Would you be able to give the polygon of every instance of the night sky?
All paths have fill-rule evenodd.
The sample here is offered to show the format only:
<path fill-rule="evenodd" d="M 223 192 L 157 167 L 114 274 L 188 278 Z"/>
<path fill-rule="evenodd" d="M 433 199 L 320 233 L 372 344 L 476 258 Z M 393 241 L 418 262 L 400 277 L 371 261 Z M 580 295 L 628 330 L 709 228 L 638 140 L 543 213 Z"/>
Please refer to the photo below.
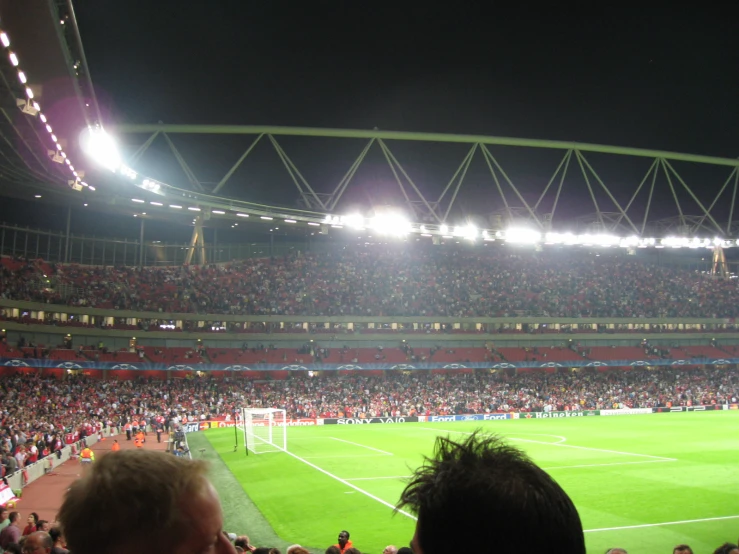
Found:
<path fill-rule="evenodd" d="M 730 157 L 739 156 L 739 37 L 734 20 L 726 15 L 632 15 L 602 12 L 585 18 L 562 10 L 532 11 L 525 18 L 483 3 L 476 7 L 411 3 L 293 2 L 130 0 L 75 0 L 75 8 L 90 69 L 107 122 L 275 125 L 356 128 L 479 134 L 601 143 Z M 280 142 L 316 189 L 330 192 L 362 148 L 363 142 L 280 138 Z M 238 198 L 294 205 L 296 190 L 269 147 L 262 145 L 222 193 Z M 466 153 L 467 147 L 394 143 L 389 145 L 425 193 L 436 197 Z M 202 182 L 215 183 L 250 143 L 251 137 L 213 138 L 176 136 L 174 140 Z M 502 149 L 494 153 L 529 200 L 536 200 L 564 152 Z M 378 150 L 359 173 L 347 203 L 391 203 L 394 186 Z M 624 204 L 652 160 L 615 160 L 595 155 L 590 159 Z M 500 207 L 491 196 L 492 179 L 479 157 L 458 205 L 463 212 L 477 210 L 485 198 L 484 213 Z M 182 187 L 187 183 L 162 144 L 142 160 L 139 170 Z M 729 174 L 727 168 L 685 167 L 685 179 L 710 200 Z M 575 187 L 572 201 L 560 208 L 571 217 L 593 211 Z M 128 137 L 123 139 L 131 149 L 146 137 Z M 660 191 L 654 209 L 669 198 Z"/>
<path fill-rule="evenodd" d="M 727 17 L 702 18 L 694 13 L 682 19 L 671 16 L 625 18 L 606 14 L 590 18 L 537 16 L 517 18 L 469 8 L 458 14 L 443 3 L 436 9 L 418 4 L 334 2 L 213 2 L 76 0 L 75 6 L 92 74 L 100 95 L 115 109 L 114 116 L 129 122 L 222 123 L 364 128 L 482 134 L 595 142 L 730 156 L 739 155 L 736 124 L 739 119 L 739 38 L 734 21 Z"/>

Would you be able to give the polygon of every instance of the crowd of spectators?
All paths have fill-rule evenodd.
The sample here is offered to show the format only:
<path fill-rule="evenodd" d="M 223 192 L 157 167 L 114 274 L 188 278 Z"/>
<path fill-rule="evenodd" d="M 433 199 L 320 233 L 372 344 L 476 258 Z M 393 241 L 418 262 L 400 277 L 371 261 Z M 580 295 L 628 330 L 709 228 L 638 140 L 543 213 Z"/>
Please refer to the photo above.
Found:
<path fill-rule="evenodd" d="M 468 250 L 387 247 L 336 251 L 322 254 L 300 254 L 279 258 L 246 260 L 222 265 L 157 268 L 101 267 L 12 262 L 0 266 L 0 298 L 141 311 L 257 315 L 310 315 L 504 317 L 527 315 L 558 317 L 681 317 L 734 318 L 739 310 L 739 286 L 735 280 L 721 280 L 696 271 L 650 264 L 640 258 L 614 254 L 597 256 L 587 251 L 515 251 L 502 247 Z M 42 271 L 48 286 L 34 284 Z"/>
<path fill-rule="evenodd" d="M 0 446 L 4 473 L 15 471 L 63 447 L 63 434 L 76 433 L 83 436 L 107 426 L 124 426 L 126 422 L 166 418 L 166 425 L 216 418 L 232 418 L 242 406 L 285 408 L 290 418 L 343 417 L 376 417 L 478 413 L 518 411 L 523 412 L 574 411 L 596 409 L 723 404 L 739 402 L 739 371 L 711 369 L 666 369 L 599 372 L 595 370 L 523 373 L 515 372 L 435 374 L 424 372 L 388 372 L 383 377 L 358 374 L 346 376 L 297 374 L 286 380 L 268 381 L 207 377 L 164 381 L 143 379 L 122 381 L 93 379 L 83 376 L 69 376 L 62 379 L 25 374 L 0 375 Z M 258 549 L 249 544 L 248 537 L 231 538 L 245 552 L 276 552 L 272 549 Z M 295 548 L 290 554 L 302 554 L 304 550 Z M 16 516 L 5 511 L 5 517 Z"/>
<path fill-rule="evenodd" d="M 303 375 L 280 381 L 199 378 L 164 381 L 150 380 L 105 381 L 79 376 L 70 376 L 62 380 L 25 374 L 5 375 L 0 378 L 0 441 L 5 471 L 14 471 L 63 447 L 66 433 L 88 434 L 106 426 L 123 426 L 127 421 L 165 417 L 168 424 L 217 418 L 232 418 L 241 407 L 273 407 L 286 409 L 290 418 L 338 417 L 376 417 L 463 414 L 467 413 L 557 411 L 735 403 L 739 401 L 739 373 L 733 370 L 679 370 L 667 368 L 659 370 L 636 369 L 631 371 L 538 373 L 434 374 L 418 372 L 393 372 L 381 377 L 351 376 L 311 377 Z"/>

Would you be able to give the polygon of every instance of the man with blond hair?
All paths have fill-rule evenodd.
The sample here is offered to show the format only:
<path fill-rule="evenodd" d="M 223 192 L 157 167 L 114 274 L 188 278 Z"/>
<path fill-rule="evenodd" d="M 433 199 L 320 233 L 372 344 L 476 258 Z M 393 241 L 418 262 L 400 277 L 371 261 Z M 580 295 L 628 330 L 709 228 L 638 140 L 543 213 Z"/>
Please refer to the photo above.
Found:
<path fill-rule="evenodd" d="M 167 552 L 171 554 L 184 554 L 194 552 L 209 552 L 213 554 L 235 554 L 235 549 L 222 529 L 223 521 L 221 507 L 215 489 L 206 479 L 206 463 L 147 450 L 122 450 L 116 454 L 103 456 L 82 479 L 75 482 L 67 492 L 58 516 L 69 550 L 75 554 L 100 554 L 102 546 L 107 554 L 122 554 L 152 552 Z"/>

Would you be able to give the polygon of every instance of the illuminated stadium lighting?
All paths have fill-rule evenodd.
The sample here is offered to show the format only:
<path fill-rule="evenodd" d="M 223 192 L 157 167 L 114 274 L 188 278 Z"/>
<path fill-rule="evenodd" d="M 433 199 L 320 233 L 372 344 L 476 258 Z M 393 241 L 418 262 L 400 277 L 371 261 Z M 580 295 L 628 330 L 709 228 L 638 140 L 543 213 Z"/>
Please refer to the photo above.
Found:
<path fill-rule="evenodd" d="M 411 231 L 411 224 L 403 215 L 388 213 L 375 216 L 375 217 L 370 220 L 370 227 L 377 232 L 382 235 L 398 236 L 398 237 L 406 235 Z"/>
<path fill-rule="evenodd" d="M 444 235 L 448 234 L 449 230 L 447 225 L 443 224 L 442 224 L 439 229 L 439 232 L 443 235 Z"/>
<path fill-rule="evenodd" d="M 289 223 L 297 223 L 297 221 L 293 219 L 285 219 L 284 222 Z"/>
<path fill-rule="evenodd" d="M 421 236 L 426 237 L 432 237 L 433 235 L 426 233 L 421 233 Z"/>
<path fill-rule="evenodd" d="M 235 214 L 239 217 L 249 217 L 249 214 L 241 213 L 237 213 Z"/>
<path fill-rule="evenodd" d="M 198 207 L 194 207 L 193 206 L 186 208 L 191 211 L 196 211 L 198 212 L 202 210 Z"/>
<path fill-rule="evenodd" d="M 365 224 L 364 217 L 358 214 L 349 214 L 351 215 L 341 216 L 341 223 L 351 228 L 355 229 L 359 229 L 364 228 Z"/>
<path fill-rule="evenodd" d="M 19 64 L 18 58 L 14 52 L 10 52 L 9 54 L 9 58 L 11 62 L 11 64 L 15 67 L 17 67 Z"/>
<path fill-rule="evenodd" d="M 320 224 L 315 222 L 308 222 L 308 225 L 313 226 L 320 226 Z"/>
<path fill-rule="evenodd" d="M 457 227 L 455 234 L 469 240 L 475 240 L 478 235 L 478 229 L 473 225 L 468 225 L 464 227 Z"/>
<path fill-rule="evenodd" d="M 150 204 L 156 206 L 163 206 L 163 204 L 161 202 L 151 201 Z"/>
<path fill-rule="evenodd" d="M 100 127 L 89 127 L 81 133 L 80 140 L 80 144 L 84 152 L 95 162 L 112 171 L 117 171 L 121 165 L 121 158 L 115 140 Z"/>
<path fill-rule="evenodd" d="M 271 220 L 269 221 L 273 220 L 273 218 L 268 216 L 260 216 L 260 219 L 265 220 Z"/>
<path fill-rule="evenodd" d="M 540 232 L 534 230 L 522 228 L 512 228 L 506 230 L 504 236 L 506 242 L 518 244 L 535 244 L 541 242 L 542 236 Z"/>
<path fill-rule="evenodd" d="M 27 83 L 27 79 L 24 72 L 19 70 L 18 73 L 18 75 L 19 79 L 22 84 L 26 84 Z"/>
<path fill-rule="evenodd" d="M 53 133 L 52 127 L 48 124 L 46 124 L 46 128 L 49 133 Z"/>
<path fill-rule="evenodd" d="M 26 95 L 29 99 L 33 99 L 34 98 L 34 94 L 31 88 L 30 87 L 26 87 Z"/>
<path fill-rule="evenodd" d="M 159 194 L 161 193 L 161 185 L 157 182 L 151 179 L 144 179 L 142 183 L 141 188 Z"/>
<path fill-rule="evenodd" d="M 221 215 L 225 215 L 225 211 L 219 210 L 212 210 L 212 213 L 215 214 Z"/>
<path fill-rule="evenodd" d="M 180 205 L 169 205 L 170 208 L 177 209 L 182 209 L 182 206 Z"/>
<path fill-rule="evenodd" d="M 141 199 L 134 199 L 136 198 L 132 199 L 132 202 L 141 203 L 145 203 L 145 201 Z"/>
<path fill-rule="evenodd" d="M 40 120 L 45 123 L 47 122 L 47 120 L 46 116 L 42 113 L 40 113 L 39 116 Z M 51 132 L 50 130 L 49 132 Z"/>
<path fill-rule="evenodd" d="M 5 32 L 1 32 L 0 35 L 0 40 L 5 48 L 9 47 L 10 43 L 9 38 Z"/>
<path fill-rule="evenodd" d="M 135 180 L 138 176 L 136 172 L 132 169 L 124 165 L 121 165 L 119 169 L 120 173 L 125 176 L 133 180 Z"/>

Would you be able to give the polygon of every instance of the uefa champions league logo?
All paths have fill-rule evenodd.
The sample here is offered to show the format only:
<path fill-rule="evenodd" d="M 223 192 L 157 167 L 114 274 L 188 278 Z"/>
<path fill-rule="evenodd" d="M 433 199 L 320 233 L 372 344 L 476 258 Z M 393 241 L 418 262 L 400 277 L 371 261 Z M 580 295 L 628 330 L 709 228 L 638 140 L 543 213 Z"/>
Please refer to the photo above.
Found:
<path fill-rule="evenodd" d="M 73 362 L 64 362 L 59 364 L 55 367 L 66 369 L 82 369 L 83 366 L 80 365 Z"/>

